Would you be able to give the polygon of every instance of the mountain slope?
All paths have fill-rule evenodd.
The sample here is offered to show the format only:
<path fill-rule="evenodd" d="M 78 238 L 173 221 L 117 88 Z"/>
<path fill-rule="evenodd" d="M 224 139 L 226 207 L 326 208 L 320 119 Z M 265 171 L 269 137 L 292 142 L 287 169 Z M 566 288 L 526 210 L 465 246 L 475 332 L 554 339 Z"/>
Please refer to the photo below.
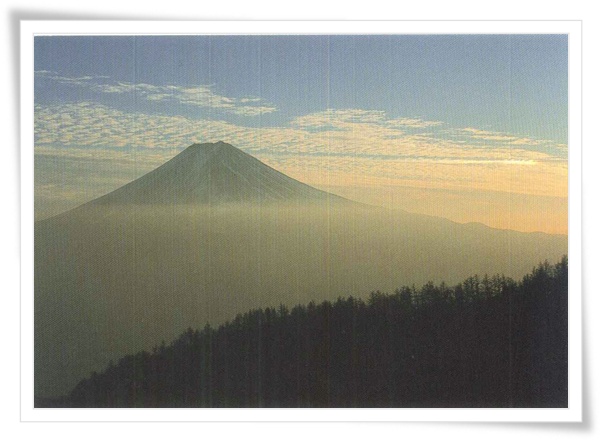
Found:
<path fill-rule="evenodd" d="M 316 189 L 289 177 L 264 164 L 255 158 L 225 142 L 192 145 L 163 165 L 138 179 L 108 194 L 93 201 L 93 205 L 137 204 L 142 205 L 213 204 L 252 202 L 288 202 L 333 199 L 341 202 L 342 198 Z"/>
<path fill-rule="evenodd" d="M 291 179 L 225 143 L 193 145 L 163 166 L 116 191 L 59 216 L 35 224 L 35 390 L 40 397 L 65 393 L 91 371 L 103 369 L 110 359 L 148 348 L 162 339 L 170 340 L 186 328 L 220 323 L 250 308 L 297 304 L 352 295 L 363 296 L 374 290 L 392 291 L 403 284 L 422 284 L 428 281 L 454 283 L 474 274 L 501 273 L 518 279 L 545 258 L 554 262 L 567 252 L 567 237 L 497 230 L 479 225 L 462 225 L 443 219 L 365 206 L 323 192 Z"/>
<path fill-rule="evenodd" d="M 405 286 L 393 294 L 373 293 L 366 302 L 358 298 L 343 298 L 319 304 L 252 310 L 216 328 L 189 329 L 169 345 L 158 345 L 151 351 L 133 353 L 115 362 L 107 369 L 81 381 L 68 397 L 39 402 L 40 406 L 86 407 L 486 407 L 568 407 L 568 265 L 565 259 L 553 266 L 541 265 L 519 282 L 499 276 L 470 278 L 454 286 L 429 284 L 418 290 Z"/>

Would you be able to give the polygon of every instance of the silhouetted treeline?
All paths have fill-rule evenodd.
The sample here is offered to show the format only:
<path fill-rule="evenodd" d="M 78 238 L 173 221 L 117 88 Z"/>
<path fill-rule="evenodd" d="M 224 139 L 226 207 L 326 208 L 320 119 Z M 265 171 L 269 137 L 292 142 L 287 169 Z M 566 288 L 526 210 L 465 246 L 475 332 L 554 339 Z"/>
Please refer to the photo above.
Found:
<path fill-rule="evenodd" d="M 420 288 L 404 287 L 391 294 L 375 292 L 365 301 L 351 297 L 288 309 L 284 306 L 250 311 L 215 329 L 207 325 L 201 330 L 190 329 L 171 344 L 122 358 L 104 371 L 80 382 L 70 395 L 47 405 L 82 407 L 567 407 L 567 302 L 568 268 L 565 256 L 557 265 L 541 264 L 519 283 L 502 276 L 472 277 L 453 287 L 429 283 Z"/>

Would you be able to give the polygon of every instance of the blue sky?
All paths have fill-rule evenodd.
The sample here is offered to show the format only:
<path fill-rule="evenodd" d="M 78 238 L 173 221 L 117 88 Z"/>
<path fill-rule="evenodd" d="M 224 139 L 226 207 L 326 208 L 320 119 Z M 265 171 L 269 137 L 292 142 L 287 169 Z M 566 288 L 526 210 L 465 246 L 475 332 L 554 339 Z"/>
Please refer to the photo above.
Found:
<path fill-rule="evenodd" d="M 353 108 L 383 110 L 392 117 L 417 117 L 443 121 L 451 124 L 546 138 L 565 143 L 567 139 L 567 37 L 550 35 L 510 36 L 459 36 L 293 36 L 127 37 L 63 37 L 37 38 L 35 48 L 35 69 L 55 72 L 66 77 L 107 76 L 106 82 L 120 82 L 186 86 L 211 85 L 214 92 L 227 97 L 257 96 L 277 106 L 277 111 L 263 114 L 261 124 L 282 125 L 293 117 L 329 108 Z M 190 106 L 154 105 L 120 96 L 102 96 L 38 79 L 36 83 L 36 103 L 45 104 L 94 98 L 122 108 L 191 116 L 215 117 L 207 107 L 201 110 Z M 237 121 L 233 116 L 225 113 L 217 116 Z M 252 119 L 244 123 L 258 124 Z"/>
<path fill-rule="evenodd" d="M 113 189 L 158 165 L 193 142 L 226 140 L 297 179 L 365 201 L 422 211 L 419 204 L 403 205 L 402 200 L 432 197 L 432 191 L 450 191 L 464 198 L 476 192 L 477 200 L 506 200 L 492 193 L 514 194 L 520 197 L 559 198 L 566 204 L 568 112 L 568 41 L 566 35 L 481 35 L 339 36 L 101 36 L 37 37 L 35 41 L 36 163 L 36 211 L 51 214 Z M 487 206 L 458 219 L 484 221 L 481 213 Z M 382 188 L 402 192 L 402 197 L 382 196 Z M 557 230 L 530 219 L 533 229 Z M 551 208 L 541 202 L 538 218 Z"/>

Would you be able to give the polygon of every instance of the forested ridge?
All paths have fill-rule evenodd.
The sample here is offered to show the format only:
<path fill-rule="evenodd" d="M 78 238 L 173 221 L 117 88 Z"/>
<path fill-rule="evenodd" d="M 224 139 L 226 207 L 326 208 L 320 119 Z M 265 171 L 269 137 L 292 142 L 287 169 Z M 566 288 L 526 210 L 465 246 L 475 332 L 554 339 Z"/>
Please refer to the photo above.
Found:
<path fill-rule="evenodd" d="M 207 325 L 201 330 L 189 329 L 169 345 L 162 344 L 154 349 L 127 356 L 79 383 L 69 395 L 58 399 L 39 399 L 35 406 L 100 407 L 567 407 L 568 353 L 567 346 L 568 264 L 565 256 L 558 264 L 542 263 L 519 282 L 500 275 L 469 278 L 455 286 L 427 284 L 419 288 L 403 287 L 390 294 L 375 291 L 365 300 L 351 297 L 299 306 L 252 310 L 216 328 Z"/>

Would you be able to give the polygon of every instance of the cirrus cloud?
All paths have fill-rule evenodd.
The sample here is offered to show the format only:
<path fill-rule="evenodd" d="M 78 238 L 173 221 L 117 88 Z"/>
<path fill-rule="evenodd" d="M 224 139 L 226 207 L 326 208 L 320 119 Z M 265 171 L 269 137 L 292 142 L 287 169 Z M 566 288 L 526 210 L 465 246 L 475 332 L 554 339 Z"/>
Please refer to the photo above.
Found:
<path fill-rule="evenodd" d="M 146 100 L 156 102 L 168 102 L 213 109 L 221 112 L 245 116 L 256 116 L 274 112 L 278 109 L 273 105 L 257 97 L 251 97 L 233 98 L 224 96 L 214 92 L 212 86 L 207 85 L 189 86 L 167 85 L 155 85 L 143 83 L 119 82 L 111 81 L 109 77 L 101 76 L 66 77 L 50 71 L 43 70 L 35 72 L 38 78 L 66 85 L 80 87 L 96 93 L 105 94 L 131 94 Z"/>
<path fill-rule="evenodd" d="M 449 134 L 447 129 L 432 134 L 427 131 L 432 125 L 425 124 L 408 129 L 379 111 L 333 110 L 306 115 L 281 127 L 245 126 L 221 120 L 197 119 L 180 116 L 132 113 L 93 103 L 77 103 L 50 106 L 36 105 L 35 110 L 35 133 L 36 155 L 91 162 L 108 161 L 124 164 L 129 163 L 139 171 L 148 171 L 192 143 L 224 140 L 254 155 L 285 173 L 311 184 L 319 185 L 326 176 L 327 184 L 337 181 L 340 185 L 348 184 L 361 175 L 360 181 L 429 188 L 489 190 L 542 195 L 567 196 L 567 162 L 551 148 L 541 152 L 515 142 L 516 136 L 501 136 L 471 129 L 457 129 Z M 482 141 L 482 136 L 495 138 Z"/>

